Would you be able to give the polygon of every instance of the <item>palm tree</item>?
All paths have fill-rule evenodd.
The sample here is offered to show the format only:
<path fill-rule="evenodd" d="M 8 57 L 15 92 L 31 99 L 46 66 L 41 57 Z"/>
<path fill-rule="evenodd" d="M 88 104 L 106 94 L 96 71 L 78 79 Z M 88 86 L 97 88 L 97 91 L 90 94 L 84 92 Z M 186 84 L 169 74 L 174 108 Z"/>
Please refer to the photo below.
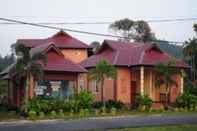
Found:
<path fill-rule="evenodd" d="M 101 84 L 101 99 L 103 103 L 104 107 L 105 106 L 104 97 L 104 79 L 107 78 L 115 78 L 117 73 L 116 68 L 108 63 L 106 60 L 101 60 L 96 66 L 96 67 L 91 69 L 89 72 L 89 79 L 92 79 L 97 81 L 95 82 L 100 82 Z"/>
<path fill-rule="evenodd" d="M 42 64 L 46 64 L 47 60 L 45 55 L 40 52 L 34 54 L 30 53 L 30 49 L 25 46 L 25 45 L 18 43 L 11 47 L 14 48 L 15 53 L 17 57 L 17 59 L 16 63 L 14 67 L 10 72 L 10 73 L 13 77 L 14 74 L 15 78 L 14 76 L 16 83 L 17 81 L 19 82 L 22 78 L 26 78 L 25 87 L 24 105 L 24 111 L 27 112 L 26 105 L 27 107 L 28 98 L 28 94 L 30 83 L 30 77 L 33 76 L 39 80 L 40 80 L 44 77 L 43 76 Z"/>
<path fill-rule="evenodd" d="M 176 81 L 171 77 L 177 74 L 182 74 L 182 72 L 174 67 L 173 67 L 175 63 L 174 61 L 168 61 L 166 64 L 160 63 L 157 64 L 155 68 L 156 74 L 156 87 L 161 87 L 161 85 L 164 85 L 165 87 L 165 96 L 166 94 L 165 99 L 166 97 L 165 103 L 167 107 L 168 101 L 168 97 L 169 91 L 172 86 L 173 85 L 177 85 Z"/>

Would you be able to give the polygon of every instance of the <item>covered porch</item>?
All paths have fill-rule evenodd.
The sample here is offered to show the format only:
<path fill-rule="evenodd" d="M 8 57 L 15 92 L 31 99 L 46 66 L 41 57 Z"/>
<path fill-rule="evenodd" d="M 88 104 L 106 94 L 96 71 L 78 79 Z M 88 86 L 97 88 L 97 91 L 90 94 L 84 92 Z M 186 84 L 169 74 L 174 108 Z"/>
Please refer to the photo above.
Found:
<path fill-rule="evenodd" d="M 83 73 L 75 72 L 63 72 L 49 71 L 45 71 L 43 80 L 39 81 L 37 79 L 32 76 L 30 78 L 28 91 L 28 95 L 29 99 L 31 99 L 36 96 L 38 96 L 44 98 L 64 99 L 68 99 L 75 94 L 77 94 L 81 89 L 85 87 L 85 77 L 83 77 Z M 8 81 L 8 93 L 9 105 L 13 107 L 19 107 L 23 104 L 25 93 L 25 78 L 24 78 L 20 81 L 20 85 L 18 86 L 16 86 L 16 82 L 10 79 Z"/>
<path fill-rule="evenodd" d="M 160 77 L 158 76 L 157 75 L 155 69 L 153 66 L 137 66 L 131 68 L 131 97 L 134 99 L 131 99 L 131 104 L 134 100 L 136 95 L 138 94 L 142 95 L 146 95 L 150 97 L 153 101 L 155 103 L 162 103 L 166 101 L 166 97 L 165 92 L 166 94 L 165 86 L 164 84 L 159 87 L 156 84 L 156 77 Z M 181 94 L 183 93 L 183 87 L 184 81 L 182 76 L 180 75 L 176 75 L 171 77 L 176 81 L 176 85 L 173 85 L 169 90 L 168 98 L 167 98 L 169 103 L 173 103 L 176 101 L 176 97 Z M 182 70 L 181 68 L 180 70 Z"/>

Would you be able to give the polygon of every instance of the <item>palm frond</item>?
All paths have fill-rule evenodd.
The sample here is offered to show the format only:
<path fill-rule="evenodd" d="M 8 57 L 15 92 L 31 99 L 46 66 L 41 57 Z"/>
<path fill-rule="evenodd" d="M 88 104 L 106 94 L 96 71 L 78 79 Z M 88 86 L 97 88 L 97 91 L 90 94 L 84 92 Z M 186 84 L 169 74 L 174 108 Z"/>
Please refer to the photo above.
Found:
<path fill-rule="evenodd" d="M 27 64 L 30 60 L 30 58 L 29 47 L 28 49 L 25 45 L 18 43 L 16 44 L 15 44 L 14 48 L 15 46 L 15 51 L 16 55 L 22 55 L 21 61 L 22 59 L 23 61 L 23 62 Z"/>
<path fill-rule="evenodd" d="M 40 52 L 35 54 L 31 57 L 32 61 L 38 61 L 38 60 L 42 62 L 43 62 L 44 65 L 46 65 L 47 61 L 47 56 L 44 54 Z"/>
<path fill-rule="evenodd" d="M 39 80 L 42 80 L 44 76 L 44 72 L 41 64 L 34 62 L 36 63 L 32 63 L 30 68 L 30 72 L 33 76 Z"/>

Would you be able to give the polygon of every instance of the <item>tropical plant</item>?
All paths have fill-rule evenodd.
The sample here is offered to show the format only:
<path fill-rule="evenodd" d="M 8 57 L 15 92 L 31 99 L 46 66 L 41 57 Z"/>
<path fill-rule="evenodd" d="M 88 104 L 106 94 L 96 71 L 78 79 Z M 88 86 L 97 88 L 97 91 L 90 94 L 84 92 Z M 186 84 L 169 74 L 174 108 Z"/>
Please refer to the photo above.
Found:
<path fill-rule="evenodd" d="M 147 111 L 151 109 L 150 108 L 153 102 L 149 96 L 147 95 L 143 96 L 141 95 L 137 95 L 135 101 L 135 105 L 136 103 L 137 108 L 142 108 L 142 109 Z"/>
<path fill-rule="evenodd" d="M 93 98 L 94 98 L 91 92 L 85 90 L 81 90 L 83 91 L 79 91 L 81 92 L 77 95 L 76 95 L 74 99 L 76 100 L 74 101 L 78 101 L 78 105 L 79 107 L 77 108 L 84 109 L 90 109 L 93 102 Z"/>
<path fill-rule="evenodd" d="M 176 101 L 176 105 L 180 108 L 187 108 L 189 111 L 192 107 L 194 109 L 197 105 L 197 96 L 193 95 L 188 92 L 184 92 L 182 95 L 177 97 Z"/>
<path fill-rule="evenodd" d="M 183 75 L 183 71 L 182 73 L 179 69 L 175 68 L 174 69 L 175 63 L 175 61 L 173 60 L 171 60 L 166 63 L 167 64 L 162 63 L 158 63 L 155 68 L 156 74 L 156 87 L 160 87 L 159 88 L 163 85 L 164 85 L 165 91 L 165 99 L 166 97 L 165 103 L 167 107 L 168 103 L 168 98 L 169 90 L 173 85 L 177 85 L 176 81 L 173 78 L 173 76 L 179 74 L 179 75 Z"/>
<path fill-rule="evenodd" d="M 111 24 L 109 28 L 113 30 L 114 32 L 119 33 L 120 33 L 121 36 L 125 38 L 122 39 L 125 41 L 130 41 L 132 39 L 136 40 L 134 41 L 143 42 L 148 42 L 154 40 L 155 40 L 155 36 L 154 35 L 151 31 L 151 29 L 148 23 L 145 21 L 139 20 L 141 21 L 134 21 L 127 18 L 123 19 L 116 21 L 115 22 Z"/>
<path fill-rule="evenodd" d="M 105 105 L 108 110 L 112 110 L 110 109 L 115 108 L 119 110 L 123 108 L 124 106 L 124 104 L 120 101 L 109 100 L 105 102 Z M 97 101 L 99 102 L 94 102 L 92 106 L 92 107 L 96 109 L 100 109 L 104 106 L 102 101 Z"/>
<path fill-rule="evenodd" d="M 100 82 L 101 84 L 101 100 L 104 104 L 105 106 L 104 97 L 104 79 L 107 78 L 115 78 L 116 76 L 116 72 L 117 74 L 116 68 L 108 63 L 107 61 L 103 59 L 104 60 L 100 60 L 100 61 L 96 66 L 96 67 L 91 69 L 89 72 L 88 77 L 89 75 L 89 79 L 94 80 L 96 80 L 96 82 Z"/>
<path fill-rule="evenodd" d="M 34 54 L 30 53 L 30 52 L 29 48 L 22 44 L 18 43 L 13 46 L 16 56 L 17 54 L 17 59 L 16 63 L 15 68 L 11 69 L 10 73 L 13 77 L 14 76 L 16 82 L 21 81 L 22 78 L 26 78 L 25 87 L 24 105 L 24 111 L 27 112 L 27 108 L 26 108 L 28 100 L 28 92 L 30 84 L 30 77 L 32 76 L 38 79 L 39 80 L 41 80 L 43 76 L 42 64 L 46 64 L 47 60 L 45 55 L 40 52 Z"/>
<path fill-rule="evenodd" d="M 37 115 L 36 111 L 32 110 L 28 112 L 28 115 L 30 119 L 34 120 L 35 119 Z"/>

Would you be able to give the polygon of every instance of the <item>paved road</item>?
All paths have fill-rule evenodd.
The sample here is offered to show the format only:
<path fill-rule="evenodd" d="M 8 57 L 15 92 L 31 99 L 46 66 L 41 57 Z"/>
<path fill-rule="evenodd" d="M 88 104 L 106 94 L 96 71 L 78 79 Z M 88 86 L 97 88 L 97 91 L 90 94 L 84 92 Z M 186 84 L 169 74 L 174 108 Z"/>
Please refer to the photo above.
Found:
<path fill-rule="evenodd" d="M 165 125 L 184 124 L 197 124 L 197 113 L 196 115 L 192 115 L 174 116 L 146 116 L 141 117 L 139 116 L 137 117 L 133 116 L 114 118 L 106 118 L 88 119 L 78 120 L 62 121 L 35 123 L 26 123 L 4 124 L 0 124 L 0 131 L 70 131 L 74 130 L 79 131 L 93 130 L 97 129 L 98 131 L 102 131 L 107 129 L 116 128 L 136 127 L 142 126 L 161 125 Z"/>

